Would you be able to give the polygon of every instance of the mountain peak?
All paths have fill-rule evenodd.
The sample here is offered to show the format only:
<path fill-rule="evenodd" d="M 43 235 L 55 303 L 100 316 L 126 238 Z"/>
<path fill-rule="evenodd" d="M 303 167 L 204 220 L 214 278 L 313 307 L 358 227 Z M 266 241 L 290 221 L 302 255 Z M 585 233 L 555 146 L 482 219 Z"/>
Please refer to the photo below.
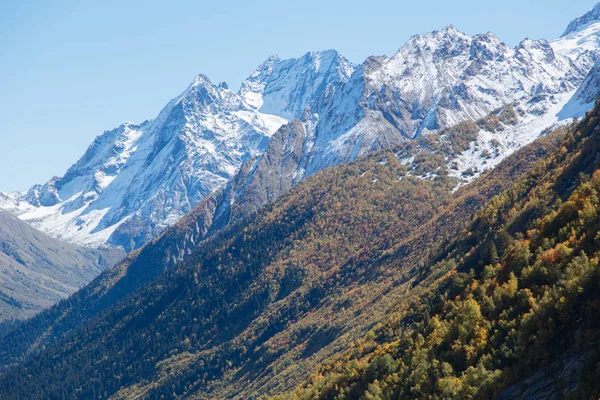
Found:
<path fill-rule="evenodd" d="M 254 77 L 254 75 L 258 75 L 263 71 L 270 70 L 274 64 L 278 63 L 282 61 L 282 58 L 278 55 L 276 54 L 272 54 L 268 56 L 266 60 L 261 63 L 256 69 L 253 74 Z"/>
<path fill-rule="evenodd" d="M 309 55 L 314 58 L 315 57 L 327 57 L 332 58 L 340 56 L 339 52 L 337 50 L 333 49 L 324 49 L 326 50 L 311 51 L 306 54 Z"/>
<path fill-rule="evenodd" d="M 535 39 L 525 38 L 516 46 L 518 50 L 518 48 L 538 48 L 542 47 L 544 48 L 548 48 L 550 47 L 550 43 L 545 39 Z"/>
<path fill-rule="evenodd" d="M 274 53 L 273 53 L 269 55 L 265 62 L 265 63 L 270 62 L 272 62 L 281 61 L 281 57 L 278 55 Z"/>
<path fill-rule="evenodd" d="M 473 39 L 457 29 L 452 25 L 447 25 L 441 29 L 412 36 L 399 50 L 393 58 L 407 58 L 411 53 L 412 57 L 422 55 L 431 54 L 443 58 L 449 55 L 455 55 L 466 50 Z"/>
<path fill-rule="evenodd" d="M 199 73 L 194 79 L 188 86 L 179 96 L 172 100 L 172 104 L 176 104 L 185 98 L 191 93 L 197 91 L 197 89 L 202 87 L 211 90 L 216 87 L 205 74 Z M 169 105 L 164 109 L 170 108 Z"/>
<path fill-rule="evenodd" d="M 323 58 L 332 59 L 338 56 L 339 54 L 336 50 L 332 49 L 326 49 L 328 50 L 312 51 L 311 51 L 305 54 L 302 58 L 306 58 L 312 60 L 318 60 Z"/>
<path fill-rule="evenodd" d="M 450 24 L 438 30 L 414 35 L 407 41 L 407 45 L 428 46 L 433 42 L 448 43 L 453 43 L 459 41 L 469 40 L 470 37 L 457 29 L 454 25 Z"/>
<path fill-rule="evenodd" d="M 252 75 L 242 83 L 239 93 L 244 99 L 246 104 L 265 113 L 275 115 L 287 119 L 301 118 L 306 107 L 314 105 L 331 85 L 346 81 L 354 70 L 355 66 L 336 51 L 337 50 L 328 50 L 307 52 L 299 58 L 283 59 L 276 57 L 270 57 L 258 67 Z"/>
<path fill-rule="evenodd" d="M 219 90 L 224 90 L 224 89 L 213 84 L 209 78 L 200 72 L 180 95 L 173 99 L 164 107 L 159 116 L 159 120 L 161 116 L 165 117 L 170 113 L 172 108 L 177 104 L 195 97 L 210 98 L 214 100 L 218 97 Z"/>
<path fill-rule="evenodd" d="M 560 38 L 551 42 L 551 45 L 556 53 L 569 58 L 584 71 L 589 71 L 600 56 L 600 2 L 594 8 L 582 16 L 573 20 Z"/>
<path fill-rule="evenodd" d="M 435 30 L 431 32 L 420 34 L 413 36 L 413 38 L 427 38 L 431 37 L 448 39 L 461 38 L 468 38 L 469 36 L 457 29 L 453 24 L 449 24 L 438 30 Z"/>
<path fill-rule="evenodd" d="M 312 51 L 305 54 L 300 60 L 306 64 L 306 67 L 319 71 L 323 68 L 331 68 L 338 69 L 340 74 L 348 78 L 355 67 L 336 50 L 334 49 L 325 49 L 327 50 L 316 51 Z"/>
<path fill-rule="evenodd" d="M 448 24 L 440 30 L 440 32 L 449 33 L 462 33 L 452 24 Z"/>
<path fill-rule="evenodd" d="M 582 16 L 575 19 L 570 23 L 565 31 L 561 37 L 564 37 L 572 33 L 580 30 L 594 22 L 600 22 L 600 2 L 592 9 Z"/>
<path fill-rule="evenodd" d="M 191 85 L 192 87 L 203 86 L 210 86 L 210 87 L 214 86 L 213 84 L 207 76 L 201 73 L 195 77 L 195 78 Z"/>

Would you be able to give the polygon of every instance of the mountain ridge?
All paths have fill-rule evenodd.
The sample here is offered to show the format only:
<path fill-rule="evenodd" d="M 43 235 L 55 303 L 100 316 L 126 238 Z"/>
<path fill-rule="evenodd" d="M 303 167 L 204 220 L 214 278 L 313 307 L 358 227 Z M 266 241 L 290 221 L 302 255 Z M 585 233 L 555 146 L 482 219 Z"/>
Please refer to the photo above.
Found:
<path fill-rule="evenodd" d="M 71 167 L 62 178 L 54 178 L 43 185 L 36 185 L 25 193 L 4 195 L 0 205 L 16 214 L 22 219 L 60 239 L 96 247 L 106 243 L 132 250 L 143 245 L 190 210 L 198 201 L 231 178 L 244 160 L 259 154 L 265 149 L 270 135 L 287 121 L 280 117 L 259 112 L 256 107 L 248 105 L 245 98 L 221 85 L 215 85 L 205 76 L 200 73 L 182 94 L 169 102 L 156 119 L 139 124 L 126 123 L 97 137 L 81 159 Z M 341 56 L 334 56 L 330 50 L 327 54 L 331 62 L 327 70 L 315 67 L 318 53 L 309 53 L 302 58 L 274 62 L 278 68 L 288 68 L 300 62 L 299 71 L 312 70 L 312 80 L 318 83 L 315 87 L 303 87 L 308 99 L 312 90 L 325 90 L 335 79 L 344 79 L 345 68 L 352 68 Z M 264 94 L 265 99 L 277 91 Z M 295 107 L 301 107 L 303 99 Z"/>
<path fill-rule="evenodd" d="M 589 11 L 582 16 L 577 18 L 570 22 L 565 31 L 561 36 L 562 38 L 570 34 L 582 29 L 586 25 L 600 21 L 600 4 L 598 4 Z"/>
<path fill-rule="evenodd" d="M 553 51 L 556 42 L 525 40 L 512 49 L 491 33 L 469 37 L 450 25 L 440 30 L 413 36 L 391 57 L 371 57 L 357 67 L 334 50 L 307 53 L 300 58 L 284 60 L 272 55 L 234 92 L 200 74 L 181 95 L 169 102 L 156 119 L 138 124 L 126 123 L 98 137 L 81 159 L 70 168 L 64 176 L 33 187 L 27 193 L 3 195 L 0 205 L 34 226 L 56 238 L 92 247 L 106 244 L 120 246 L 129 251 L 140 247 L 174 223 L 206 196 L 229 181 L 245 161 L 258 156 L 267 149 L 270 138 L 278 128 L 294 118 L 311 123 L 295 181 L 329 166 L 350 161 L 369 152 L 393 146 L 469 119 L 478 119 L 507 104 L 516 101 L 527 102 L 535 98 L 542 98 L 534 112 L 548 112 L 558 104 L 562 104 L 585 78 L 589 62 L 597 53 L 587 52 L 584 59 Z M 526 113 L 531 107 L 524 105 Z"/>
<path fill-rule="evenodd" d="M 440 137 L 433 133 L 411 140 L 415 145 L 410 145 L 397 154 L 398 158 L 417 174 L 427 180 L 439 175 L 449 175 L 457 180 L 458 185 L 463 185 L 500 162 L 505 157 L 550 129 L 556 122 L 567 123 L 574 117 L 581 117 L 591 108 L 596 97 L 593 87 L 589 89 L 586 102 L 575 107 L 572 103 L 593 80 L 596 74 L 593 69 L 576 92 L 574 83 L 566 91 L 563 83 L 555 83 L 554 89 L 537 89 L 534 98 L 526 97 L 496 110 L 471 124 L 459 124 L 452 128 L 439 130 Z M 193 239 L 187 243 L 181 243 L 181 257 L 207 235 L 213 234 L 231 222 L 250 214 L 287 191 L 306 176 L 324 167 L 346 162 L 377 148 L 392 148 L 399 143 L 410 143 L 401 139 L 392 123 L 386 118 L 378 119 L 385 128 L 377 130 L 376 140 L 384 142 L 363 151 L 353 145 L 346 157 L 339 160 L 328 160 L 323 167 L 309 166 L 314 160 L 313 152 L 321 122 L 319 112 L 312 114 L 313 110 L 307 110 L 303 117 L 284 126 L 273 137 L 265 153 L 247 162 L 230 182 L 208 199 L 211 207 L 201 206 L 199 213 L 193 213 L 203 227 L 188 237 Z M 556 60 L 550 42 L 525 40 L 514 48 L 510 48 L 490 33 L 471 38 L 450 25 L 440 31 L 414 36 L 390 60 L 384 57 L 372 58 L 356 69 L 348 84 L 352 89 L 357 86 L 351 82 L 358 76 L 380 74 L 385 64 L 396 57 L 407 58 L 406 53 L 430 45 L 430 37 L 442 38 L 431 54 L 441 50 L 450 59 L 461 53 L 468 53 L 465 57 L 488 60 L 508 56 L 513 52 L 524 58 L 536 52 Z M 435 160 L 432 166 L 423 168 L 423 161 L 429 158 Z M 332 138 L 329 145 L 337 145 L 338 138 Z M 449 145 L 453 148 L 450 152 L 439 148 Z M 360 127 L 355 120 L 348 126 Z M 364 141 L 358 140 L 358 146 L 364 145 Z M 487 47 L 491 42 L 494 52 Z M 419 127 L 414 136 L 419 136 Z M 572 66 L 570 61 L 562 60 Z M 336 92 L 343 92 L 343 87 Z M 369 112 L 362 112 L 363 117 Z"/>

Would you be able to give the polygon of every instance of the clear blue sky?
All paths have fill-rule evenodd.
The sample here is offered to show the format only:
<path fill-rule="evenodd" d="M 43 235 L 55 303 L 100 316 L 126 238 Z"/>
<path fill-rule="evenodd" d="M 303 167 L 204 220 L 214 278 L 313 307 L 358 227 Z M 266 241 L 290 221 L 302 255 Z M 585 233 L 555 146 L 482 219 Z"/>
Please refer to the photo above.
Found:
<path fill-rule="evenodd" d="M 597 0 L 508 0 L 491 2 L 486 0 L 374 0 L 364 1 L 346 0 L 184 1 L 136 1 L 118 0 L 90 1 L 0 0 L 0 191 L 25 189 L 35 183 L 42 183 L 54 175 L 62 175 L 68 167 L 80 157 L 95 136 L 126 121 L 138 122 L 155 117 L 167 101 L 181 92 L 198 73 L 206 73 L 214 82 L 227 81 L 234 90 L 269 54 L 276 53 L 283 57 L 297 57 L 308 51 L 335 48 L 352 61 L 360 63 L 369 55 L 391 55 L 413 34 L 437 29 L 451 23 L 468 34 L 493 32 L 510 45 L 514 45 L 524 38 L 556 38 L 562 33 L 569 21 L 592 8 Z"/>

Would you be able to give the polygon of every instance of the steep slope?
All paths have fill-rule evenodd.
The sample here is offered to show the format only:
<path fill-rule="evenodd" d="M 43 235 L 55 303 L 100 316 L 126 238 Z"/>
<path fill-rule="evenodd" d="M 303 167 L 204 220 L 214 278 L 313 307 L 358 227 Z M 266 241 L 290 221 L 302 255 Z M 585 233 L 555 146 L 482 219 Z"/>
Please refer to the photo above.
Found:
<path fill-rule="evenodd" d="M 570 23 L 561 37 L 550 44 L 557 53 L 567 56 L 583 68 L 590 69 L 591 67 L 598 58 L 600 45 L 600 2 L 591 10 L 582 16 L 577 18 Z"/>
<path fill-rule="evenodd" d="M 600 105 L 596 107 L 565 139 L 550 156 L 540 162 L 509 189 L 492 200 L 457 238 L 423 270 L 412 291 L 389 308 L 394 311 L 346 353 L 314 374 L 312 380 L 294 393 L 280 398 L 350 399 L 359 398 L 497 398 L 504 399 L 599 398 L 600 386 L 596 378 L 599 372 L 598 317 L 600 264 L 599 218 L 600 168 Z"/>
<path fill-rule="evenodd" d="M 569 101 L 561 111 L 560 114 L 563 118 L 580 117 L 593 106 L 600 92 L 600 60 L 594 66 L 584 81 Z"/>
<path fill-rule="evenodd" d="M 0 210 L 0 322 L 11 319 L 21 319 L 29 317 L 67 297 L 88 283 L 105 269 L 113 265 L 120 258 L 120 253 L 101 250 L 89 250 L 55 240 L 38 231 L 6 212 Z"/>
<path fill-rule="evenodd" d="M 183 94 L 169 103 L 155 120 L 136 125 L 127 123 L 98 137 L 79 161 L 70 168 L 62 178 L 55 178 L 42 186 L 36 186 L 14 199 L 12 210 L 22 219 L 62 240 L 89 245 L 98 245 L 105 242 L 123 246 L 127 251 L 139 247 L 155 236 L 167 226 L 175 222 L 201 199 L 230 178 L 245 159 L 256 155 L 266 147 L 270 135 L 284 122 L 280 119 L 260 114 L 245 106 L 240 97 L 222 86 L 216 86 L 200 74 Z"/>
<path fill-rule="evenodd" d="M 405 164 L 410 175 L 430 180 L 442 177 L 450 177 L 449 183 L 456 189 L 495 167 L 507 156 L 549 131 L 544 118 L 536 119 L 519 107 L 509 105 L 475 122 L 465 121 L 455 126 L 422 136 L 390 148 L 401 164 Z M 167 266 L 184 259 L 201 241 L 249 215 L 288 191 L 302 180 L 303 175 L 298 172 L 302 167 L 304 143 L 314 132 L 314 123 L 296 120 L 281 128 L 272 138 L 268 148 L 262 155 L 243 164 L 239 171 L 228 184 L 200 202 L 197 208 L 187 215 L 181 225 L 186 232 L 170 250 Z M 588 110 L 587 104 L 577 110 Z"/>
<path fill-rule="evenodd" d="M 106 273 L 68 301 L 44 313 L 0 341 L 2 364 L 19 363 L 0 374 L 0 395 L 4 398 L 41 398 L 59 396 L 91 397 L 113 395 L 117 398 L 144 397 L 185 397 L 192 394 L 217 398 L 232 397 L 245 398 L 254 393 L 273 393 L 286 389 L 306 376 L 311 367 L 345 348 L 351 339 L 358 338 L 386 313 L 388 302 L 410 289 L 419 267 L 428 256 L 422 251 L 449 240 L 482 204 L 505 188 L 539 159 L 555 148 L 560 131 L 531 145 L 468 188 L 452 193 L 452 183 L 444 178 L 428 181 L 407 175 L 407 167 L 398 163 L 393 152 L 385 150 L 350 165 L 331 168 L 301 183 L 274 203 L 202 244 L 183 262 L 97 316 L 76 315 L 83 305 L 100 302 L 123 282 L 147 281 L 147 270 L 161 271 L 181 238 L 189 234 L 183 220 L 118 267 Z M 62 320 L 84 320 L 84 324 L 75 330 L 64 326 Z M 65 360 L 59 367 L 51 360 Z"/>
<path fill-rule="evenodd" d="M 328 50 L 320 52 L 310 52 L 298 59 L 283 60 L 275 55 L 270 57 L 246 80 L 242 84 L 239 92 L 246 102 L 264 113 L 276 115 L 288 119 L 300 118 L 308 107 L 313 109 L 323 96 L 327 98 L 338 83 L 347 81 L 356 67 L 334 50 Z"/>
<path fill-rule="evenodd" d="M 287 120 L 258 110 L 274 103 L 273 96 L 277 97 L 281 108 L 272 110 L 286 117 L 291 110 L 304 109 L 332 85 L 346 78 L 353 66 L 333 51 L 310 53 L 299 59 L 281 60 L 271 57 L 256 76 L 267 80 L 259 83 L 249 79 L 239 94 L 229 90 L 225 84 L 214 85 L 204 75 L 199 75 L 187 89 L 164 108 L 156 119 L 138 124 L 127 123 L 98 137 L 79 161 L 72 166 L 62 178 L 57 177 L 42 185 L 36 185 L 25 193 L 3 195 L 0 206 L 11 211 L 35 227 L 61 240 L 93 247 L 106 243 L 121 246 L 128 251 L 142 246 L 180 218 L 203 198 L 230 179 L 244 161 L 263 152 L 267 146 L 270 136 Z M 284 83 L 293 87 L 291 91 L 281 87 Z M 265 76 L 265 65 L 269 65 L 270 74 Z"/>
<path fill-rule="evenodd" d="M 305 140 L 314 133 L 314 123 L 296 120 L 286 125 L 274 134 L 267 149 L 262 155 L 243 164 L 233 179 L 225 186 L 203 200 L 195 210 L 186 216 L 180 226 L 185 226 L 187 233 L 181 236 L 170 256 L 169 263 L 184 259 L 201 241 L 249 215 L 288 191 L 304 177 L 297 172 L 301 167 Z M 455 171 L 449 168 L 451 160 L 458 160 L 463 153 L 469 150 L 476 141 L 479 130 L 493 125 L 495 134 L 491 139 L 500 138 L 505 127 L 513 127 L 517 122 L 518 118 L 514 110 L 510 107 L 496 115 L 489 116 L 475 123 L 468 121 L 453 127 L 412 140 L 391 148 L 396 157 L 405 165 L 410 175 L 428 179 L 452 175 Z M 502 153 L 501 143 L 497 143 L 494 154 L 490 154 L 488 169 L 499 163 L 507 155 Z M 463 179 L 473 179 L 474 175 L 482 173 L 483 169 L 468 176 L 459 176 Z M 456 186 L 456 178 L 448 183 Z M 466 163 L 460 166 L 466 169 L 466 165 L 473 165 Z"/>

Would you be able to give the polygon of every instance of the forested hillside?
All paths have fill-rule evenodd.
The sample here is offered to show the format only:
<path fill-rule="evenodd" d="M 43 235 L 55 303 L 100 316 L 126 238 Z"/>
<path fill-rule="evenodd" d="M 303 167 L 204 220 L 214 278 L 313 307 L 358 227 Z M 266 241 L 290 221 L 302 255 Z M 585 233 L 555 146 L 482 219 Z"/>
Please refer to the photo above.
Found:
<path fill-rule="evenodd" d="M 382 151 L 351 164 L 328 169 L 307 180 L 274 203 L 205 242 L 182 263 L 165 272 L 129 297 L 123 287 L 113 292 L 125 276 L 128 282 L 144 281 L 144 264 L 151 270 L 164 266 L 161 249 L 162 238 L 136 255 L 70 299 L 39 316 L 0 342 L 4 370 L 0 376 L 0 398 L 63 398 L 132 397 L 139 395 L 150 398 L 198 396 L 244 398 L 251 394 L 273 394 L 293 388 L 323 361 L 348 348 L 348 344 L 360 338 L 388 313 L 390 305 L 412 294 L 440 246 L 454 238 L 475 212 L 492 197 L 508 187 L 534 163 L 554 149 L 565 131 L 558 131 L 525 148 L 468 187 L 452 194 L 453 180 L 443 175 L 428 181 L 410 175 L 408 168 L 398 162 L 393 151 Z M 98 300 L 112 306 L 106 310 L 96 309 Z M 175 228 L 168 235 L 177 235 Z"/>
<path fill-rule="evenodd" d="M 599 307 L 600 303 L 600 155 L 599 107 L 595 108 L 550 156 L 541 161 L 507 191 L 492 199 L 461 234 L 421 272 L 412 291 L 389 307 L 393 312 L 345 353 L 316 371 L 308 382 L 291 394 L 279 397 L 300 399 L 489 398 L 513 399 L 528 398 L 566 398 L 583 399 L 598 398 L 600 391 Z"/>

